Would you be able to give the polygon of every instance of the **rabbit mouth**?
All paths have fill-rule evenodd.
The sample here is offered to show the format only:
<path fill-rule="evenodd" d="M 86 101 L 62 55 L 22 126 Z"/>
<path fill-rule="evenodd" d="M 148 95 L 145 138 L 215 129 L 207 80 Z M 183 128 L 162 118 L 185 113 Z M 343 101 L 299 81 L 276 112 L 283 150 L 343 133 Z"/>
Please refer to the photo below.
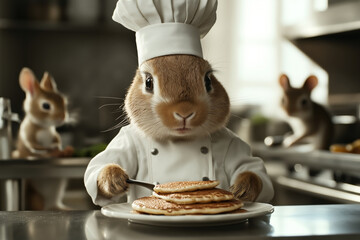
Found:
<path fill-rule="evenodd" d="M 175 130 L 176 132 L 181 134 L 185 134 L 191 131 L 193 129 L 189 128 L 188 128 L 184 126 L 185 127 L 177 128 Z"/>

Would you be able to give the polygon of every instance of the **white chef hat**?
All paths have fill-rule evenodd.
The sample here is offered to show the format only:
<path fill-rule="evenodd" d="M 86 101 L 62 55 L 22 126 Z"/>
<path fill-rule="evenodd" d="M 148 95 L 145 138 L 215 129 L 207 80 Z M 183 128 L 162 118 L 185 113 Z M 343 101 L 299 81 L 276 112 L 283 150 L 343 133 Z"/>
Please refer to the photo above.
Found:
<path fill-rule="evenodd" d="M 116 7 L 113 14 L 113 20 L 136 32 L 136 40 L 139 65 L 145 61 L 155 57 L 176 54 L 188 54 L 203 57 L 200 39 L 205 36 L 214 24 L 216 20 L 216 16 L 217 0 L 118 0 Z"/>

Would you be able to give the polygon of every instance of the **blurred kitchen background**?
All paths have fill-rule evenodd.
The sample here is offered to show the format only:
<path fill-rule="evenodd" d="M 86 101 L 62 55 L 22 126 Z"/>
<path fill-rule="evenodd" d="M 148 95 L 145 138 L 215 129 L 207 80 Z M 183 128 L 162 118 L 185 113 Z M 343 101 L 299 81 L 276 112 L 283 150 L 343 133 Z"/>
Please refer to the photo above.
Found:
<path fill-rule="evenodd" d="M 346 144 L 359 139 L 360 94 L 360 0 L 219 0 L 217 23 L 202 41 L 205 58 L 213 65 L 217 76 L 229 93 L 232 105 L 232 117 L 228 126 L 253 146 L 254 154 L 264 158 L 273 177 L 277 192 L 273 204 L 327 203 L 360 201 L 360 192 L 356 173 L 344 171 L 350 169 L 360 169 L 358 165 L 349 165 L 360 161 L 360 157 L 349 154 L 340 155 L 346 162 L 325 167 L 332 172 L 324 183 L 319 184 L 307 179 L 283 178 L 289 176 L 287 165 L 278 160 L 295 153 L 283 152 L 273 155 L 278 151 L 261 147 L 265 136 L 284 134 L 290 127 L 283 121 L 280 109 L 280 88 L 277 80 L 281 73 L 287 73 L 294 86 L 300 86 L 310 74 L 317 75 L 319 83 L 312 95 L 314 100 L 326 106 L 334 116 L 336 135 L 334 142 Z M 12 111 L 23 117 L 22 103 L 25 96 L 18 83 L 19 71 L 25 66 L 31 68 L 39 79 L 46 70 L 55 78 L 58 88 L 68 97 L 71 122 L 59 129 L 65 145 L 73 145 L 77 150 L 98 144 L 107 144 L 117 133 L 119 129 L 111 130 L 114 126 L 120 126 L 124 119 L 122 108 L 123 99 L 137 67 L 137 57 L 134 33 L 110 19 L 117 0 L 0 0 L 0 97 L 10 99 Z M 82 179 L 73 179 L 69 185 L 69 192 L 82 192 L 78 195 L 91 206 L 83 190 Z M 303 163 L 288 160 L 297 167 L 295 173 L 301 174 L 305 168 Z M 345 169 L 337 179 L 334 169 L 346 165 Z M 15 138 L 19 124 L 12 123 L 12 130 Z M 330 196 L 326 196 L 327 189 L 339 189 Z M 336 196 L 343 194 L 352 194 L 350 200 Z M 331 158 L 330 152 L 326 153 L 322 158 Z M 325 194 L 319 194 L 320 190 L 315 187 L 321 187 Z M 315 190 L 307 192 L 311 185 Z M 305 155 L 310 158 L 318 159 L 312 155 Z"/>

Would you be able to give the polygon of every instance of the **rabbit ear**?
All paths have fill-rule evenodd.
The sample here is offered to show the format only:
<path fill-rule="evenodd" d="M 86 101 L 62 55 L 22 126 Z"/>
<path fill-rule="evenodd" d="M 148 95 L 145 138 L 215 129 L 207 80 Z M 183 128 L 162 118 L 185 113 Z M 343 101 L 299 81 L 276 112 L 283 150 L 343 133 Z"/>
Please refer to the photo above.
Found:
<path fill-rule="evenodd" d="M 37 81 L 35 76 L 32 71 L 28 68 L 23 68 L 20 73 L 19 80 L 20 85 L 24 92 L 32 94 L 30 95 L 33 96 L 40 88 L 38 81 Z"/>
<path fill-rule="evenodd" d="M 40 86 L 44 89 L 50 91 L 57 92 L 57 86 L 54 80 L 50 75 L 48 72 L 45 72 L 41 81 Z"/>
<path fill-rule="evenodd" d="M 290 81 L 287 75 L 286 74 L 282 74 L 279 79 L 279 83 L 282 88 L 286 91 L 290 89 L 291 87 L 292 89 L 290 82 Z"/>
<path fill-rule="evenodd" d="M 318 80 L 316 76 L 312 75 L 308 77 L 305 81 L 302 88 L 307 89 L 307 90 L 312 91 L 318 84 Z"/>

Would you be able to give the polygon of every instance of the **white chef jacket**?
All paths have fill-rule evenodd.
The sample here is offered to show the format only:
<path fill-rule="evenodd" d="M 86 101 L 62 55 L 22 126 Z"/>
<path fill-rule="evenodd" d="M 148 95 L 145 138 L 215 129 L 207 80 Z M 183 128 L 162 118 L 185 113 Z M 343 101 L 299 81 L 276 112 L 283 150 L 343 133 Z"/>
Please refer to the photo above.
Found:
<path fill-rule="evenodd" d="M 85 186 L 94 203 L 101 206 L 118 202 L 122 196 L 115 196 L 110 199 L 105 198 L 99 195 L 97 189 L 97 178 L 102 168 L 108 164 L 113 163 L 120 165 L 126 171 L 130 178 L 155 183 L 153 182 L 163 183 L 175 181 L 195 181 L 202 180 L 203 177 L 207 177 L 212 180 L 216 180 L 220 181 L 219 188 L 228 189 L 232 185 L 239 174 L 245 171 L 250 171 L 255 173 L 261 178 L 263 185 L 262 190 L 256 201 L 261 202 L 267 202 L 272 199 L 274 192 L 272 184 L 267 174 L 262 160 L 256 157 L 252 157 L 250 147 L 226 127 L 208 136 L 192 140 L 182 141 L 169 141 L 161 142 L 145 136 L 131 124 L 122 128 L 116 137 L 112 140 L 104 151 L 100 153 L 91 160 L 86 170 L 84 178 Z M 138 198 L 151 195 L 151 191 L 143 187 L 131 185 L 128 191 L 128 203 Z"/>

